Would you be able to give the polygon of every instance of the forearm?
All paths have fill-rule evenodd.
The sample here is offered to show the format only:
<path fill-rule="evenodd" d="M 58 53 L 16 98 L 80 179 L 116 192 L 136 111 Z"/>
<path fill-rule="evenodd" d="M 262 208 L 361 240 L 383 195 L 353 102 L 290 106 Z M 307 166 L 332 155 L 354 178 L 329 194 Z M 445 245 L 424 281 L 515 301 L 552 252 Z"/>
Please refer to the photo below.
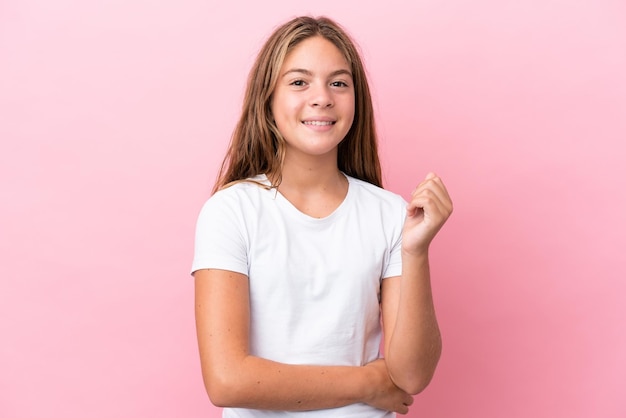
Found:
<path fill-rule="evenodd" d="M 288 365 L 248 355 L 229 364 L 212 371 L 204 370 L 205 384 L 211 401 L 218 406 L 273 410 L 304 410 L 334 408 L 358 402 L 364 402 L 367 395 L 367 372 L 363 367 Z"/>
<path fill-rule="evenodd" d="M 388 338 L 385 356 L 391 378 L 399 387 L 410 393 L 415 394 L 424 389 L 431 380 L 441 353 L 441 337 L 435 313 L 431 287 L 428 255 L 425 253 L 420 255 L 403 254 L 403 269 L 399 284 L 397 308 L 392 334 Z"/>

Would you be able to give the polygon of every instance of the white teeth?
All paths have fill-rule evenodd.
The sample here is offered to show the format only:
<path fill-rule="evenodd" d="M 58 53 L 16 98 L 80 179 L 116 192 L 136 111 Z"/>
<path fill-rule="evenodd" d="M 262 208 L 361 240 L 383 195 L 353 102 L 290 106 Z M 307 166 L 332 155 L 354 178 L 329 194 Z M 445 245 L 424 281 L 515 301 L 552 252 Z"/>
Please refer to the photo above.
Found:
<path fill-rule="evenodd" d="M 329 121 L 304 121 L 303 123 L 306 125 L 311 125 L 320 126 L 331 125 L 335 122 Z"/>

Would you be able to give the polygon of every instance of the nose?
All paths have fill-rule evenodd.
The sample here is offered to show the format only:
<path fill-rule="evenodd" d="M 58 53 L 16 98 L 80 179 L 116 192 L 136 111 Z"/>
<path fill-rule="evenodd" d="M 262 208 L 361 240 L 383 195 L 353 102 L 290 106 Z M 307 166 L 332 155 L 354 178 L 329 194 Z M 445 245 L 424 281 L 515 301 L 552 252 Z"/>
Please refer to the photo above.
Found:
<path fill-rule="evenodd" d="M 311 106 L 316 107 L 332 107 L 334 103 L 333 102 L 332 94 L 330 91 L 330 87 L 325 85 L 318 85 L 310 89 L 311 94 L 310 98 L 310 102 Z"/>

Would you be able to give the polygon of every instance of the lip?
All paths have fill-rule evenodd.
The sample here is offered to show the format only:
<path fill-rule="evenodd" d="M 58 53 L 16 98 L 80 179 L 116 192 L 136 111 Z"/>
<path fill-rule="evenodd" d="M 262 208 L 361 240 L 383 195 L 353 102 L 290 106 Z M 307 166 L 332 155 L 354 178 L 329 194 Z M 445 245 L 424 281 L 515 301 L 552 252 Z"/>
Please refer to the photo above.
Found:
<path fill-rule="evenodd" d="M 336 119 L 325 117 L 315 117 L 313 118 L 307 118 L 301 121 L 301 124 L 307 129 L 311 131 L 320 133 L 327 132 L 331 131 L 334 127 L 336 123 Z"/>
<path fill-rule="evenodd" d="M 306 118 L 301 121 L 302 123 L 311 122 L 331 122 L 332 124 L 336 123 L 336 119 L 329 117 L 320 116 L 318 117 L 310 117 Z"/>
<path fill-rule="evenodd" d="M 322 121 L 314 120 L 316 121 L 312 121 L 302 122 L 302 123 L 305 127 L 315 129 L 328 129 L 334 126 L 336 122 L 330 121 Z"/>

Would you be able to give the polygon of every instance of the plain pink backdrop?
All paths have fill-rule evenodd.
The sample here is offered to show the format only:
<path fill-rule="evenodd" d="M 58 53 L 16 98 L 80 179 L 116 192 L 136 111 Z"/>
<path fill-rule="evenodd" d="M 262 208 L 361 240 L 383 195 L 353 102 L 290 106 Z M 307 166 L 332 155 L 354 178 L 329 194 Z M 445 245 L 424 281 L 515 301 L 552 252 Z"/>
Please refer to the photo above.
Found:
<path fill-rule="evenodd" d="M 329 15 L 347 27 L 361 46 L 374 90 L 387 188 L 406 195 L 430 169 L 443 176 L 455 201 L 455 212 L 432 250 L 435 297 L 444 338 L 444 354 L 431 387 L 419 395 L 409 417 L 514 417 L 623 418 L 626 414 L 626 268 L 624 263 L 626 198 L 626 4 L 621 0 L 436 1 L 432 0 L 375 2 L 321 0 L 308 7 L 293 1 L 246 2 L 114 0 L 4 0 L 0 6 L 0 414 L 7 418 L 46 417 L 219 417 L 219 410 L 211 406 L 202 386 L 194 330 L 192 280 L 189 275 L 196 215 L 208 194 L 239 110 L 246 74 L 261 43 L 276 25 L 298 14 Z"/>

